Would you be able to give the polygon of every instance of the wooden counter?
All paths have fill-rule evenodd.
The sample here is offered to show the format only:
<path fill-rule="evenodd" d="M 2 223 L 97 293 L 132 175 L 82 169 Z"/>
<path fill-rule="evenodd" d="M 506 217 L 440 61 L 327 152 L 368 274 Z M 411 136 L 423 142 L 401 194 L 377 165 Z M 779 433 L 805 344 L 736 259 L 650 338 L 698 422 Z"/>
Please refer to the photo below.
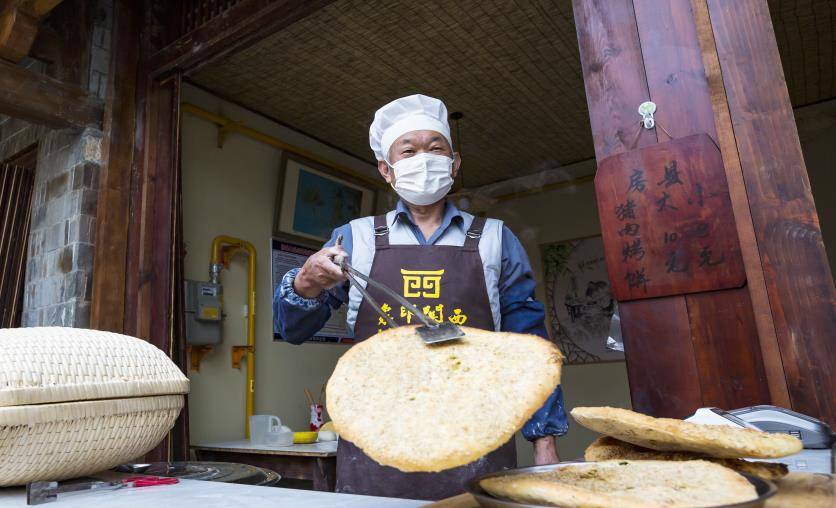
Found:
<path fill-rule="evenodd" d="M 336 441 L 307 444 L 299 444 L 282 447 L 252 444 L 247 440 L 236 441 L 200 444 L 191 446 L 198 461 L 213 461 L 241 463 L 269 469 L 275 471 L 284 479 L 307 480 L 313 481 L 313 490 L 334 492 L 336 473 Z"/>

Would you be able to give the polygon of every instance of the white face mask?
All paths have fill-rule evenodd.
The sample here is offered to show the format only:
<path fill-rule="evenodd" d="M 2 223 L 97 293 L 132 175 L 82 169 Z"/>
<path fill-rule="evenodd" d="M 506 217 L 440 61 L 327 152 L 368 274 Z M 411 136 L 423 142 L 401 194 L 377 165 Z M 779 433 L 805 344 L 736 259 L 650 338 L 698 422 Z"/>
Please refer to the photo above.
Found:
<path fill-rule="evenodd" d="M 452 173 L 453 159 L 446 156 L 427 153 L 422 153 L 400 160 L 392 165 L 395 177 L 395 182 L 392 187 L 402 199 L 412 204 L 421 206 L 435 203 L 442 199 L 449 191 L 453 183 Z"/>

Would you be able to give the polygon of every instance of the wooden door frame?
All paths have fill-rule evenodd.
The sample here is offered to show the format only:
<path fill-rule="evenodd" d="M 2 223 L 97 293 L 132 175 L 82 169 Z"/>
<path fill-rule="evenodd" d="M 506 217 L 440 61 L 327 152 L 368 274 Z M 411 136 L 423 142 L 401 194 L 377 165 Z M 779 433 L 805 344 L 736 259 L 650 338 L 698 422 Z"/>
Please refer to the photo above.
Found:
<path fill-rule="evenodd" d="M 0 228 L 8 227 L 5 237 L 10 240 L 15 237 L 23 239 L 28 238 L 31 230 L 31 202 L 34 196 L 34 176 L 36 171 L 38 144 L 37 142 L 21 150 L 4 160 L 0 160 L 0 180 L 4 178 L 2 172 L 4 167 L 17 167 L 30 175 L 29 188 L 29 197 L 23 208 L 24 212 L 16 225 L 14 221 L 4 223 L 5 217 L 0 216 Z M 5 296 L 13 301 L 14 310 L 11 318 L 0 319 L 2 326 L 7 327 L 19 327 L 22 323 L 22 317 L 25 283 L 25 270 L 29 247 L 28 241 L 24 241 L 24 247 L 21 260 L 22 266 L 18 265 L 18 269 L 15 275 L 13 284 L 0 284 L 0 290 L 19 287 L 19 292 Z M 0 264 L 0 278 L 11 274 L 6 271 L 12 268 L 6 264 L 8 259 L 1 259 Z M 19 227 L 17 236 L 10 231 Z M 4 295 L 0 294 L 0 303 Z"/>
<path fill-rule="evenodd" d="M 332 0 L 244 0 L 210 22 L 161 46 L 157 41 L 180 24 L 178 8 L 166 8 L 166 2 L 146 0 L 141 7 L 130 1 L 116 0 L 113 64 L 106 109 L 104 155 L 98 211 L 100 219 L 97 225 L 97 261 L 94 267 L 92 327 L 133 334 L 169 351 L 171 314 L 170 281 L 172 231 L 170 225 L 175 203 L 172 191 L 179 168 L 179 104 L 182 79 L 221 57 L 237 52 L 329 4 Z"/>
<path fill-rule="evenodd" d="M 95 264 L 93 269 L 91 327 L 129 334 L 149 341 L 164 351 L 185 371 L 186 363 L 184 346 L 176 318 L 177 292 L 173 286 L 180 252 L 181 233 L 174 228 L 174 216 L 179 205 L 180 137 L 180 94 L 183 77 L 224 56 L 239 51 L 323 7 L 334 0 L 244 0 L 199 28 L 176 38 L 170 36 L 182 24 L 179 4 L 165 0 L 115 0 L 113 47 L 104 125 L 103 162 L 100 178 Z M 146 456 L 146 460 L 172 460 L 188 457 L 187 418 L 184 413 L 169 438 Z"/>

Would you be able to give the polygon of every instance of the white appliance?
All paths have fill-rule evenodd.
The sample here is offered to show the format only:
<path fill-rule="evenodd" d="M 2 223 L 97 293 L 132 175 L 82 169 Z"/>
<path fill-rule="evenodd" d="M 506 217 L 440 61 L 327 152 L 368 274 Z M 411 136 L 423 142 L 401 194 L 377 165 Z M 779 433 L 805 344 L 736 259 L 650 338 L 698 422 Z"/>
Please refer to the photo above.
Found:
<path fill-rule="evenodd" d="M 766 462 L 780 462 L 786 464 L 791 471 L 818 473 L 836 473 L 836 464 L 834 464 L 834 447 L 836 447 L 836 436 L 826 423 L 798 412 L 772 405 L 760 405 L 727 411 L 716 408 L 701 408 L 685 420 L 698 423 L 726 425 L 753 428 L 768 432 L 788 433 L 800 439 L 805 447 L 800 453 L 777 459 L 765 459 Z"/>

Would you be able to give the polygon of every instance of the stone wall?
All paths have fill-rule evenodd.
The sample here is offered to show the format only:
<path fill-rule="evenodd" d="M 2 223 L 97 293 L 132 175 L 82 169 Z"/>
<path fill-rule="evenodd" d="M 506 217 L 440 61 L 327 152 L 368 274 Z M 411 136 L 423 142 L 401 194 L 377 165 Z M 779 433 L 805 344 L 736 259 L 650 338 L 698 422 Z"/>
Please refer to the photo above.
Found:
<path fill-rule="evenodd" d="M 104 100 L 106 94 L 108 69 L 110 64 L 111 34 L 113 15 L 113 0 L 98 0 L 92 35 L 89 76 L 87 86 L 90 93 Z"/>
<path fill-rule="evenodd" d="M 70 130 L 51 131 L 39 143 L 37 169 L 32 207 L 32 216 L 22 323 L 23 326 L 88 326 L 95 232 L 98 174 L 101 162 L 101 132 L 93 128 L 81 132 Z"/>
<path fill-rule="evenodd" d="M 37 159 L 27 260 L 22 326 L 57 326 L 88 327 L 90 320 L 90 301 L 98 190 L 98 176 L 101 164 L 101 150 L 102 132 L 97 128 L 52 130 L 13 118 L 0 116 L 0 161 L 5 160 L 37 143 Z M 90 93 L 104 99 L 110 56 L 110 38 L 112 22 L 112 0 L 98 0 L 91 40 L 89 72 L 85 73 L 84 85 Z M 47 72 L 46 65 L 28 59 L 22 65 L 38 72 Z"/>

